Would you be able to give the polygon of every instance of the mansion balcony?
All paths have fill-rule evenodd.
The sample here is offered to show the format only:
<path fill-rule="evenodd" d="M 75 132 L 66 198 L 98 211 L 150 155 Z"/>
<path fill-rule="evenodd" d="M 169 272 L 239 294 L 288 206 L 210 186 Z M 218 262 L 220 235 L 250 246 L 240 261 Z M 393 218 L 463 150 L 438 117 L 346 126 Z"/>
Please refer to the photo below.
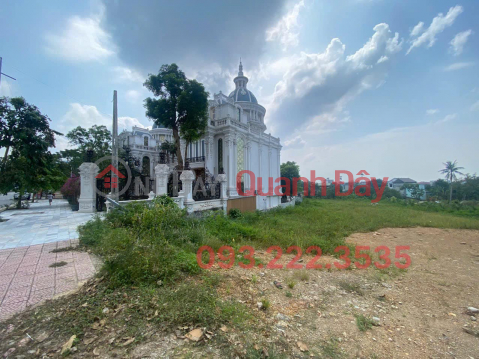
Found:
<path fill-rule="evenodd" d="M 186 160 L 189 162 L 190 168 L 194 169 L 198 168 L 202 168 L 205 167 L 205 156 L 200 156 L 196 157 L 188 157 Z"/>

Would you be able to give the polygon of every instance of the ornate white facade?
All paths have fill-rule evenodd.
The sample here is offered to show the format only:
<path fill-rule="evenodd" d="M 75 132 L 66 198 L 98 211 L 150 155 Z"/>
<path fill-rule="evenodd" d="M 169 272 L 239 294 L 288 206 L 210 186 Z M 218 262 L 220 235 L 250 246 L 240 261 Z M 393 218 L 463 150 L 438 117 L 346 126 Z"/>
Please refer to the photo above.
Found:
<path fill-rule="evenodd" d="M 252 92 L 247 89 L 248 78 L 244 76 L 241 62 L 240 61 L 238 76 L 234 79 L 235 89 L 227 96 L 221 92 L 214 95 L 214 99 L 209 101 L 209 117 L 207 130 L 205 136 L 200 140 L 189 145 L 187 153 L 191 168 L 199 174 L 202 168 L 216 176 L 223 170 L 227 178 L 227 193 L 229 197 L 237 197 L 236 182 L 236 174 L 243 170 L 252 171 L 255 175 L 255 190 L 264 193 L 271 192 L 279 183 L 273 183 L 274 188 L 268 188 L 268 177 L 275 179 L 280 178 L 280 154 L 282 146 L 279 139 L 265 133 L 266 129 L 264 122 L 266 109 L 258 103 Z M 167 140 L 174 143 L 172 131 L 155 125 L 151 130 L 135 127 L 130 131 L 125 131 L 119 135 L 119 145 L 130 146 L 132 155 L 144 161 L 146 156 L 150 163 L 150 172 L 153 176 L 155 166 L 159 163 L 159 155 L 161 143 Z M 262 210 L 278 206 L 281 200 L 273 191 L 273 195 L 257 195 L 257 201 L 256 208 Z M 244 175 L 245 190 L 250 189 L 249 175 Z M 262 178 L 262 189 L 257 188 L 258 177 Z M 182 140 L 181 147 L 184 156 L 185 144 Z"/>

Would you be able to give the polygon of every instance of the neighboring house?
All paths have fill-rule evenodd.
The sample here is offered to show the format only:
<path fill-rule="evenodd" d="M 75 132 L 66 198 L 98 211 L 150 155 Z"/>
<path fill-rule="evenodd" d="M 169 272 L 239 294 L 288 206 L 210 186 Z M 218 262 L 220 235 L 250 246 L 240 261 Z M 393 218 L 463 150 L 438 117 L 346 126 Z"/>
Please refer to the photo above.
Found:
<path fill-rule="evenodd" d="M 415 184 L 419 185 L 419 188 L 424 190 L 425 194 L 419 199 L 424 200 L 426 200 L 427 195 L 426 192 L 426 185 L 428 185 L 431 183 L 427 182 L 419 182 L 419 183 L 412 179 L 408 178 L 394 178 L 387 182 L 389 183 L 388 184 L 389 188 L 399 191 L 403 197 L 408 198 L 412 198 L 412 196 L 410 192 L 410 190 L 405 190 L 401 188 L 406 184 Z"/>

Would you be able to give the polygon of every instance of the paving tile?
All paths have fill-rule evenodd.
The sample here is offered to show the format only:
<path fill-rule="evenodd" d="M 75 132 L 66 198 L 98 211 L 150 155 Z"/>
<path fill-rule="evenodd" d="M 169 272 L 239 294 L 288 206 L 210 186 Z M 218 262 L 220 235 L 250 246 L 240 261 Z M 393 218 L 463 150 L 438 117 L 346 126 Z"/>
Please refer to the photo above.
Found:
<path fill-rule="evenodd" d="M 53 249 L 59 247 L 67 247 L 71 245 L 71 241 L 66 241 L 14 249 L 0 250 L 0 258 L 6 258 L 0 272 L 0 321 L 1 321 L 24 309 L 28 306 L 35 305 L 63 293 L 76 289 L 79 283 L 93 276 L 95 272 L 89 253 L 75 252 L 48 253 Z M 54 268 L 49 267 L 53 262 L 65 260 L 67 265 Z"/>

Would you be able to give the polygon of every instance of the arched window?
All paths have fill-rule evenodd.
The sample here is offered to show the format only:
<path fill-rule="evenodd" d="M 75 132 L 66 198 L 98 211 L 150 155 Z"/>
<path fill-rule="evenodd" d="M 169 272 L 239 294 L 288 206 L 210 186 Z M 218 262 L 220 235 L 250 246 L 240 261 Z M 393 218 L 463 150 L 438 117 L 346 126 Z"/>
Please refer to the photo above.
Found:
<path fill-rule="evenodd" d="M 222 173 L 223 171 L 223 142 L 221 138 L 218 141 L 218 173 Z"/>
<path fill-rule="evenodd" d="M 150 176 L 150 158 L 146 156 L 144 156 L 142 160 L 142 175 L 146 176 Z"/>
<path fill-rule="evenodd" d="M 144 139 L 144 146 L 148 146 L 148 137 L 145 136 Z"/>

